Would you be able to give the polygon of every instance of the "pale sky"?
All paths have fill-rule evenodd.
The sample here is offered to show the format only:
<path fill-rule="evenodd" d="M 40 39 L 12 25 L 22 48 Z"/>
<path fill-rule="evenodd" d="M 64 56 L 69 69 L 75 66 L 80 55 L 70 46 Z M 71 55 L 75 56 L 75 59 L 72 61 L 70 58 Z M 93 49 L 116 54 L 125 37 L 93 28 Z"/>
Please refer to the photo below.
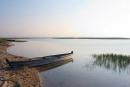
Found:
<path fill-rule="evenodd" d="M 71 36 L 78 37 L 76 36 L 87 37 L 130 37 L 130 0 L 0 0 L 0 36 L 7 37 L 41 37 L 48 36 L 46 37 L 67 36 Z"/>

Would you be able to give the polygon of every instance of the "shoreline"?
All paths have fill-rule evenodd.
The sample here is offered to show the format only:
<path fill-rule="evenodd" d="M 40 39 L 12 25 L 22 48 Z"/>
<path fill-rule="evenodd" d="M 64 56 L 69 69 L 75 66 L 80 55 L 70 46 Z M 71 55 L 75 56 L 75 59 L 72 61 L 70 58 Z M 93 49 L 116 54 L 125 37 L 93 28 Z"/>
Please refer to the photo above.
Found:
<path fill-rule="evenodd" d="M 33 68 L 31 68 L 25 67 L 25 68 L 17 70 L 0 70 L 0 77 L 2 77 L 10 80 L 6 81 L 0 81 L 0 86 L 3 87 L 14 87 L 12 86 L 16 84 L 13 82 L 18 82 L 20 86 L 21 87 L 44 87 L 41 85 L 41 81 L 39 77 L 39 73 L 37 69 Z M 0 46 L 0 67 L 2 67 L 6 64 L 3 63 L 5 63 L 5 59 L 7 59 L 11 61 L 16 60 L 14 61 L 22 60 L 20 61 L 24 60 L 28 60 L 28 58 L 24 57 L 11 54 L 7 52 L 7 48 L 11 46 L 10 43 L 11 42 L 6 42 L 8 43 L 1 43 Z"/>

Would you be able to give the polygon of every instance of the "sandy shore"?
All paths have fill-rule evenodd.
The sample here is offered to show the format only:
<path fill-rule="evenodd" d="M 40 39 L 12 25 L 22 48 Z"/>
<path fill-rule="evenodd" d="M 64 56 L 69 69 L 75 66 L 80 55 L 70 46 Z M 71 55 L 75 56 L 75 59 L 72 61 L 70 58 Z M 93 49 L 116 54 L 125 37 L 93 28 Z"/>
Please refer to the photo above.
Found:
<path fill-rule="evenodd" d="M 15 87 L 12 85 L 15 85 L 17 81 L 17 83 L 21 86 L 19 87 L 42 87 L 41 84 L 38 73 L 38 70 L 34 68 L 30 68 L 32 69 L 25 67 L 24 69 L 14 70 L 0 70 L 0 77 L 2 77 L 9 80 L 5 81 L 0 81 L 0 87 Z M 9 47 L 9 43 L 4 44 L 6 43 L 2 44 L 0 44 L 0 67 L 2 67 L 6 64 L 3 63 L 5 63 L 5 59 L 7 59 L 11 61 L 12 60 L 26 60 L 29 59 L 24 57 L 18 56 L 17 56 L 10 54 L 7 52 L 7 48 Z"/>

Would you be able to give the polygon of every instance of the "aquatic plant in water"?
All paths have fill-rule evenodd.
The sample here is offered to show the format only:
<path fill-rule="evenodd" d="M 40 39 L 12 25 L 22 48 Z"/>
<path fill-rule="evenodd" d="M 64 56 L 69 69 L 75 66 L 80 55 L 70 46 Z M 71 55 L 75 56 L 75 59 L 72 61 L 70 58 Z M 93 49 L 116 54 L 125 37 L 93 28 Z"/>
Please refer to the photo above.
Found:
<path fill-rule="evenodd" d="M 110 53 L 112 54 L 96 54 L 92 55 L 95 60 L 94 60 L 93 64 L 98 66 L 103 67 L 107 69 L 112 70 L 118 72 L 126 71 L 127 70 L 128 71 L 130 67 L 130 56 L 128 55 L 116 54 Z"/>

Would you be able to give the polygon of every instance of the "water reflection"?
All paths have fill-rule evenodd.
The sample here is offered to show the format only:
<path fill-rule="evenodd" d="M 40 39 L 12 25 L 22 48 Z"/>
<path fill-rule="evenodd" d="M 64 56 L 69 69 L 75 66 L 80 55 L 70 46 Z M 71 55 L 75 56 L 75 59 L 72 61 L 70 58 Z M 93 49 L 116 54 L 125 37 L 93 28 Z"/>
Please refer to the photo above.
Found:
<path fill-rule="evenodd" d="M 129 71 L 130 65 L 130 56 L 126 55 L 116 54 L 98 54 L 100 55 L 94 54 L 93 56 L 95 60 L 94 60 L 93 64 L 97 66 L 104 67 L 104 68 L 118 72 Z"/>
<path fill-rule="evenodd" d="M 68 63 L 73 62 L 73 59 L 68 57 L 69 58 L 65 58 L 61 60 L 51 63 L 41 66 L 35 68 L 40 72 L 46 71 L 52 69 L 53 69 Z"/>

